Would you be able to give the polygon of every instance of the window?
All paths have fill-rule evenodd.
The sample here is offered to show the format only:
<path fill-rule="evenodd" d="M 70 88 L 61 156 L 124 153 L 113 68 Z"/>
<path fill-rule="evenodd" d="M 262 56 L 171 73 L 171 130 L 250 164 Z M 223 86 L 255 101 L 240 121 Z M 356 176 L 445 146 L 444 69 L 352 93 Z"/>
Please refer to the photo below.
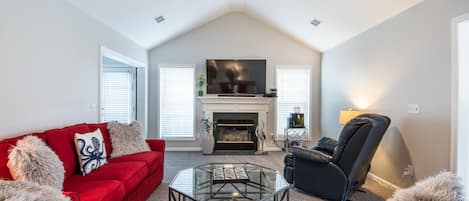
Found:
<path fill-rule="evenodd" d="M 160 101 L 159 106 L 159 127 L 160 137 L 165 138 L 173 138 L 177 139 L 194 138 L 194 128 L 195 124 L 194 120 L 195 110 L 194 106 L 195 102 L 195 66 L 177 66 L 173 67 L 169 66 L 160 66 L 159 75 L 159 97 Z"/>
<path fill-rule="evenodd" d="M 103 68 L 103 77 L 102 75 L 103 83 L 103 93 L 102 101 L 103 99 L 102 110 L 102 118 L 101 118 L 103 122 L 113 121 L 117 121 L 125 123 L 129 123 L 134 120 L 136 116 L 135 111 L 136 107 L 135 106 L 136 92 L 135 88 L 136 82 L 136 68 L 128 67 L 121 67 L 111 68 L 105 67 L 107 68 Z"/>
<path fill-rule="evenodd" d="M 287 120 L 290 115 L 294 111 L 294 107 L 300 107 L 301 112 L 305 114 L 305 125 L 308 129 L 309 124 L 310 114 L 310 106 L 311 98 L 310 100 L 311 86 L 311 67 L 289 66 L 278 66 L 276 70 L 276 82 L 278 95 L 276 108 L 277 114 L 276 118 L 277 126 L 277 137 L 279 138 L 283 137 L 285 128 L 287 127 Z"/>

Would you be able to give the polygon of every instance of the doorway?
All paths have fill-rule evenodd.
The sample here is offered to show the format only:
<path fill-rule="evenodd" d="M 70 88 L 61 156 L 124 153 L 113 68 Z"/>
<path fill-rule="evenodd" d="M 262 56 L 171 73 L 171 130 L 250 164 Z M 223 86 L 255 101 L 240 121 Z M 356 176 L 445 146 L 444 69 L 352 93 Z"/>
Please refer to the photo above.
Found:
<path fill-rule="evenodd" d="M 469 169 L 469 146 L 467 146 L 467 142 L 469 142 L 469 66 L 469 14 L 451 20 L 452 22 L 452 96 L 451 129 L 451 167 L 452 171 L 462 178 L 462 181 L 465 186 L 469 186 L 469 172 L 466 170 Z"/>
<path fill-rule="evenodd" d="M 100 112 L 99 116 L 101 122 L 117 121 L 123 123 L 129 123 L 136 120 L 141 124 L 145 134 L 147 130 L 147 69 L 145 64 L 130 58 L 102 46 L 101 51 L 100 87 Z"/>

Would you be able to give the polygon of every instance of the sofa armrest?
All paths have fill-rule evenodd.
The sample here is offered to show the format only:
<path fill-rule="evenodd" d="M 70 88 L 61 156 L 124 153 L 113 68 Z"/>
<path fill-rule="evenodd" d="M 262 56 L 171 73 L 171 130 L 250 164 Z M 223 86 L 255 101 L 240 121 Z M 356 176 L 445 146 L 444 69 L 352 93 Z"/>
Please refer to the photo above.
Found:
<path fill-rule="evenodd" d="M 62 192 L 63 195 L 71 199 L 69 200 L 71 201 L 80 201 L 80 199 L 77 193 L 75 192 Z"/>
<path fill-rule="evenodd" d="M 315 150 L 307 149 L 299 147 L 294 147 L 291 149 L 291 153 L 296 157 L 313 162 L 318 163 L 326 164 L 330 162 L 332 160 L 332 156 L 326 154 L 322 152 Z"/>
<path fill-rule="evenodd" d="M 147 139 L 146 141 L 152 151 L 165 152 L 165 140 L 161 139 Z"/>

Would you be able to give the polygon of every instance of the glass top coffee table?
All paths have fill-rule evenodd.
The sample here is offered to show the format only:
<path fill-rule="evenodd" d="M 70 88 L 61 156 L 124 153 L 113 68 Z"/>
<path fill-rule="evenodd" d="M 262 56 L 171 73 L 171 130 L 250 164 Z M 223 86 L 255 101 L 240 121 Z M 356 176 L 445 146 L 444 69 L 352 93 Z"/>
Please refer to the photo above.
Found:
<path fill-rule="evenodd" d="M 169 186 L 169 201 L 184 201 L 188 200 L 199 201 L 215 201 L 230 200 L 245 201 L 249 200 L 260 201 L 265 201 L 269 200 L 276 201 L 289 201 L 289 185 L 283 177 L 278 171 L 265 167 L 248 163 L 210 163 L 187 169 L 181 170 L 172 181 Z M 237 170 L 243 169 L 247 175 L 248 179 L 240 180 L 230 180 L 222 181 L 214 179 L 213 172 L 221 169 L 229 169 L 233 168 Z"/>

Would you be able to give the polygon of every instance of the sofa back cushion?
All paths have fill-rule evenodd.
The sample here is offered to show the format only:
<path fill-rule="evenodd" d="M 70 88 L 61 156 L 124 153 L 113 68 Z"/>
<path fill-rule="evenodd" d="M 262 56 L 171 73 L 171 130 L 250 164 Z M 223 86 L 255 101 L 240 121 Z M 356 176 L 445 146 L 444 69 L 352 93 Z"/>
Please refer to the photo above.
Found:
<path fill-rule="evenodd" d="M 11 180 L 13 179 L 7 166 L 9 151 L 10 150 L 12 146 L 16 145 L 16 142 L 24 137 L 29 135 L 33 135 L 38 137 L 45 142 L 46 142 L 46 136 L 40 133 L 32 133 L 34 134 L 30 134 L 22 135 L 17 137 L 6 139 L 0 141 L 0 179 L 7 180 Z"/>
<path fill-rule="evenodd" d="M 96 129 L 100 129 L 105 145 L 106 152 L 106 156 L 109 158 L 111 154 L 112 148 L 110 136 L 109 130 L 107 128 L 108 123 L 99 123 L 95 124 L 87 124 L 91 131 L 95 131 Z"/>
<path fill-rule="evenodd" d="M 60 129 L 55 129 L 44 132 L 47 136 L 47 143 L 50 147 L 59 157 L 59 158 L 63 163 L 65 171 L 65 178 L 67 178 L 74 174 L 77 169 L 78 165 L 78 161 L 75 147 L 74 136 L 76 132 L 81 134 L 86 133 L 91 131 L 87 124 L 79 124 L 67 127 Z"/>

